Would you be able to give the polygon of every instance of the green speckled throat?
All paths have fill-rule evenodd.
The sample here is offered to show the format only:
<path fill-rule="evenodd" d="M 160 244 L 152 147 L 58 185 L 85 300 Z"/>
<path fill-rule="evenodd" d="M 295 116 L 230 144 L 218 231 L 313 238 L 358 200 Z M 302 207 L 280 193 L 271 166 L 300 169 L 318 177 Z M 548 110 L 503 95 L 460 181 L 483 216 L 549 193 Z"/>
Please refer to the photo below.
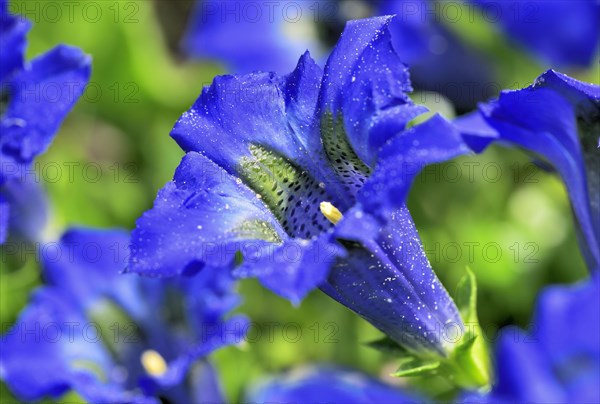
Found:
<path fill-rule="evenodd" d="M 242 158 L 239 164 L 240 179 L 256 192 L 277 218 L 288 235 L 292 237 L 310 238 L 331 227 L 332 223 L 324 217 L 320 210 L 321 202 L 333 200 L 326 191 L 326 184 L 315 179 L 311 174 L 282 155 L 259 144 L 251 144 L 249 147 L 250 155 Z M 350 144 L 343 126 L 343 120 L 341 116 L 334 121 L 332 113 L 326 113 L 321 121 L 321 140 L 324 150 L 325 162 L 329 164 L 335 175 L 335 180 L 342 185 L 348 200 L 354 199 L 355 194 L 363 185 L 370 173 L 370 169 L 359 158 Z M 279 238 L 273 229 L 259 223 L 246 223 L 240 231 L 267 241 L 278 242 Z"/>

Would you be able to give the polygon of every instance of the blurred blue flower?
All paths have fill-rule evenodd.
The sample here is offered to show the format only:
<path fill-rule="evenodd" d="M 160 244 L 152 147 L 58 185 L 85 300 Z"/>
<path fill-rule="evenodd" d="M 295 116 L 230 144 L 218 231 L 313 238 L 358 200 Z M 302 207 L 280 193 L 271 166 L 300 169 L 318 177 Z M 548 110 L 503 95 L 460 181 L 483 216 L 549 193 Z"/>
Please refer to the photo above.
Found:
<path fill-rule="evenodd" d="M 543 291 L 538 301 L 532 329 L 528 335 L 519 329 L 512 327 L 502 330 L 496 346 L 496 359 L 497 381 L 491 393 L 485 396 L 473 395 L 465 397 L 463 402 L 470 403 L 593 403 L 600 402 L 600 338 L 600 279 L 596 272 L 589 280 L 573 286 L 552 286 Z"/>
<path fill-rule="evenodd" d="M 238 297 L 231 292 L 232 280 L 228 272 L 211 270 L 196 277 L 176 280 L 156 280 L 121 274 L 126 262 L 129 236 L 125 231 L 72 229 L 56 243 L 46 243 L 40 250 L 46 285 L 35 291 L 29 304 L 22 312 L 17 322 L 1 339 L 0 377 L 17 397 L 23 400 L 36 400 L 48 396 L 56 398 L 72 389 L 88 402 L 133 403 L 160 403 L 161 397 L 172 402 L 222 402 L 211 365 L 202 359 L 219 347 L 240 341 L 247 321 L 238 315 L 223 321 L 223 316 L 238 304 Z"/>
<path fill-rule="evenodd" d="M 30 22 L 23 18 L 10 14 L 8 8 L 8 0 L 0 0 L 0 25 L 1 29 L 0 44 L 2 51 L 0 56 L 1 60 L 0 67 L 0 82 L 5 83 L 6 78 L 10 76 L 14 71 L 18 71 L 24 69 L 24 56 L 26 45 L 25 35 L 26 35 L 31 26 Z M 3 103 L 6 101 L 3 99 Z"/>
<path fill-rule="evenodd" d="M 392 31 L 394 46 L 401 60 L 409 66 L 412 83 L 416 90 L 432 91 L 443 95 L 449 99 L 458 112 L 471 111 L 477 103 L 492 96 L 494 78 L 491 66 L 486 62 L 485 57 L 467 44 L 449 28 L 452 23 L 446 15 L 456 4 L 449 3 L 445 5 L 444 1 L 426 0 L 371 0 L 377 14 L 384 15 L 397 14 L 396 23 L 390 26 Z"/>
<path fill-rule="evenodd" d="M 352 404 L 383 403 L 387 404 L 416 403 L 424 401 L 406 393 L 399 389 L 385 384 L 364 374 L 355 371 L 325 366 L 312 366 L 298 369 L 283 375 L 264 382 L 251 390 L 247 395 L 246 402 L 251 403 L 315 403 Z"/>
<path fill-rule="evenodd" d="M 599 49 L 600 39 L 600 3 L 596 0 L 555 1 L 541 0 L 470 0 L 485 12 L 486 20 L 498 24 L 507 35 L 537 57 L 548 66 L 555 67 L 570 67 L 574 66 L 589 67 L 592 63 Z"/>
<path fill-rule="evenodd" d="M 0 194 L 0 244 L 4 243 L 8 236 L 9 218 L 9 214 L 10 206 L 8 201 Z"/>
<path fill-rule="evenodd" d="M 0 244 L 5 241 L 9 233 L 14 239 L 16 243 L 27 241 L 37 242 L 40 238 L 48 217 L 48 202 L 46 194 L 41 183 L 35 180 L 34 176 L 27 175 L 20 179 L 8 179 L 1 188 L 0 197 L 0 209 L 4 209 L 1 220 L 6 222 L 0 228 Z M 4 231 L 4 237 L 2 237 L 2 231 Z"/>
<path fill-rule="evenodd" d="M 390 16 L 350 22 L 322 72 L 308 54 L 302 56 L 295 71 L 285 77 L 267 73 L 217 77 L 176 124 L 171 134 L 186 153 L 172 180 L 158 193 L 154 207 L 140 218 L 132 235 L 132 253 L 128 270 L 152 276 L 192 274 L 208 266 L 232 267 L 237 277 L 258 277 L 265 286 L 296 303 L 316 286 L 362 316 L 412 353 L 445 357 L 454 347 L 444 336 L 444 327 L 451 326 L 461 331 L 464 326 L 455 305 L 432 271 L 409 213 L 401 198 L 389 209 L 387 199 L 378 200 L 379 210 L 366 209 L 368 200 L 403 190 L 388 188 L 384 174 L 371 178 L 381 147 L 404 130 L 406 123 L 425 109 L 412 103 L 406 94 L 411 90 L 407 71 L 391 47 Z M 433 150 L 446 137 L 461 137 L 439 116 L 411 132 L 414 137 L 424 136 L 419 154 L 429 147 Z M 411 149 L 398 148 L 386 145 L 387 155 L 411 153 Z M 419 161 L 433 162 L 439 157 L 434 151 Z M 444 154 L 466 152 L 468 148 L 444 150 Z M 369 194 L 362 189 L 390 191 Z M 431 130 L 442 137 L 424 135 Z"/>
<path fill-rule="evenodd" d="M 280 4 L 265 2 L 254 2 L 248 5 L 245 1 L 235 0 L 209 1 L 197 0 L 182 43 L 183 52 L 193 57 L 213 59 L 224 62 L 229 68 L 238 73 L 262 71 L 289 72 L 295 65 L 298 55 L 309 49 L 316 53 L 322 51 L 317 34 L 312 22 L 307 20 L 307 16 L 318 11 L 311 9 L 325 6 L 330 1 L 302 2 L 295 2 L 289 10 L 291 20 L 287 17 Z M 287 8 L 290 4 L 283 4 Z"/>
<path fill-rule="evenodd" d="M 90 77 L 91 59 L 77 48 L 61 45 L 27 63 L 23 60 L 26 44 L 26 35 L 31 25 L 25 18 L 9 13 L 6 0 L 0 0 L 0 197 L 2 201 L 3 217 L 0 221 L 0 245 L 8 236 L 8 224 L 13 220 L 8 218 L 13 210 L 22 211 L 20 207 L 10 205 L 8 201 L 16 199 L 8 194 L 15 189 L 33 188 L 28 178 L 30 166 L 35 157 L 44 152 L 50 144 L 61 123 L 82 93 Z"/>
<path fill-rule="evenodd" d="M 588 266 L 592 270 L 600 268 L 600 149 L 600 86 L 581 82 L 550 69 L 539 77 L 532 86 L 519 90 L 502 92 L 498 99 L 480 106 L 480 111 L 457 120 L 456 123 L 465 134 L 465 139 L 473 149 L 480 151 L 493 141 L 519 146 L 545 159 L 552 164 L 562 177 L 570 197 L 573 211 L 577 220 L 581 244 Z"/>
<path fill-rule="evenodd" d="M 434 0 L 321 0 L 309 2 L 291 2 L 275 3 L 267 1 L 247 2 L 240 0 L 206 1 L 198 0 L 182 44 L 185 53 L 198 58 L 207 58 L 223 62 L 228 68 L 237 73 L 260 71 L 289 72 L 295 65 L 298 56 L 307 49 L 320 60 L 335 44 L 347 21 L 381 15 L 398 15 L 395 21 L 390 27 L 394 40 L 394 46 L 402 61 L 409 66 L 413 84 L 417 90 L 435 91 L 449 98 L 460 111 L 472 110 L 477 102 L 489 98 L 492 79 L 483 58 L 467 46 L 450 30 L 441 23 L 440 9 Z"/>

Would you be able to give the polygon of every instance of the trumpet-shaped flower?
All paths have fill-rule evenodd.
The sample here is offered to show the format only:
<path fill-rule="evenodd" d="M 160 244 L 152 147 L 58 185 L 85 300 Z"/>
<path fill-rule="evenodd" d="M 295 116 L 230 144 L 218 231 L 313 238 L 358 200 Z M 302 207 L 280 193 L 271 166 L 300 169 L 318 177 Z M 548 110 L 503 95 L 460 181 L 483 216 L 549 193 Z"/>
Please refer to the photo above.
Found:
<path fill-rule="evenodd" d="M 1 339 L 0 378 L 20 400 L 36 400 L 46 397 L 58 397 L 72 389 L 87 401 L 113 403 L 161 403 L 160 398 L 176 402 L 223 401 L 215 389 L 197 390 L 200 385 L 212 386 L 215 376 L 211 365 L 202 358 L 223 345 L 240 342 L 245 325 L 245 319 L 239 316 L 224 320 L 223 316 L 237 304 L 237 297 L 229 290 L 233 280 L 228 273 L 209 271 L 193 279 L 175 280 L 156 280 L 121 274 L 126 261 L 129 236 L 126 232 L 73 229 L 66 233 L 59 242 L 46 244 L 41 250 L 44 277 L 47 284 L 35 291 L 29 304 L 22 312 L 16 324 Z"/>
<path fill-rule="evenodd" d="M 33 160 L 47 149 L 65 116 L 71 109 L 82 93 L 89 79 L 91 59 L 77 48 L 61 45 L 29 62 L 25 62 L 26 35 L 31 25 L 27 19 L 9 13 L 6 0 L 0 0 L 0 208 L 2 215 L 0 222 L 0 244 L 4 241 L 8 235 L 9 217 L 23 208 L 9 203 L 21 197 L 12 193 L 16 190 L 21 191 L 32 186 L 28 171 Z"/>
<path fill-rule="evenodd" d="M 402 196 L 409 181 L 390 190 L 385 175 L 375 175 L 381 151 L 385 158 L 410 155 L 421 164 L 468 151 L 461 143 L 460 134 L 439 116 L 404 134 L 406 123 L 425 109 L 412 103 L 406 94 L 411 90 L 407 71 L 394 51 L 389 30 L 390 16 L 350 22 L 322 72 L 307 53 L 300 60 L 295 71 L 286 76 L 264 73 L 217 77 L 176 124 L 171 134 L 187 153 L 171 181 L 159 192 L 153 208 L 141 216 L 132 235 L 132 253 L 128 270 L 151 276 L 188 275 L 218 265 L 240 277 L 257 277 L 266 287 L 296 303 L 316 286 L 369 321 L 403 347 L 420 357 L 447 358 L 455 347 L 443 332 L 448 326 L 463 331 L 463 323 L 455 305 L 431 269 Z M 416 174 L 409 165 L 394 167 L 410 176 Z M 387 196 L 397 193 L 393 208 Z M 446 143 L 457 147 L 446 151 Z"/>
<path fill-rule="evenodd" d="M 571 201 L 571 206 L 578 224 L 581 245 L 590 270 L 594 270 L 600 268 L 600 86 L 581 82 L 550 69 L 540 76 L 533 85 L 524 89 L 512 91 L 503 91 L 498 99 L 481 106 L 479 112 L 459 119 L 457 123 L 465 134 L 465 139 L 474 150 L 481 150 L 494 141 L 521 147 L 546 160 L 553 165 L 563 179 Z"/>

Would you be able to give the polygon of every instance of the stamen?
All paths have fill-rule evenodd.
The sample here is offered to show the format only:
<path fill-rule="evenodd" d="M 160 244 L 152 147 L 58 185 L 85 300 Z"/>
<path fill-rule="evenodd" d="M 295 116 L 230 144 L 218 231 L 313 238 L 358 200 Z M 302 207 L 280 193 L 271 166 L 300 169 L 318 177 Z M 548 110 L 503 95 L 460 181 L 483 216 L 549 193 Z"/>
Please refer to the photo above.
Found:
<path fill-rule="evenodd" d="M 162 356 L 156 351 L 151 349 L 143 352 L 140 359 L 143 367 L 148 374 L 152 376 L 158 377 L 163 375 L 167 370 L 167 364 Z"/>
<path fill-rule="evenodd" d="M 341 220 L 343 216 L 341 212 L 333 205 L 329 202 L 324 201 L 320 203 L 320 210 L 323 215 L 331 222 L 334 224 L 336 224 Z"/>

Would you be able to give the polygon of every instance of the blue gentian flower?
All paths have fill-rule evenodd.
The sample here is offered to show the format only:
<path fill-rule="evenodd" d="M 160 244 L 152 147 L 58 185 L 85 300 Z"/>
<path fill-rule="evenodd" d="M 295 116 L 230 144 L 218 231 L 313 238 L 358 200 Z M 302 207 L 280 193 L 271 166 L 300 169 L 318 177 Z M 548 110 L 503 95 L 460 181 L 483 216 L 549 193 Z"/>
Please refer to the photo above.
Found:
<path fill-rule="evenodd" d="M 424 402 L 425 401 L 402 391 L 356 371 L 325 366 L 313 366 L 298 369 L 283 375 L 264 382 L 252 389 L 247 395 L 246 402 L 251 403 L 324 403 L 339 404 L 378 403 L 395 404 Z"/>
<path fill-rule="evenodd" d="M 322 72 L 307 52 L 301 57 L 296 69 L 287 76 L 265 73 L 217 77 L 176 124 L 171 134 L 186 153 L 172 180 L 159 192 L 153 208 L 141 216 L 132 235 L 132 253 L 128 270 L 151 276 L 189 275 L 213 266 L 233 268 L 236 277 L 258 277 L 265 286 L 296 304 L 316 286 L 372 323 L 396 342 L 419 356 L 445 358 L 454 350 L 454 344 L 443 336 L 445 326 L 462 332 L 464 326 L 454 303 L 432 271 L 409 213 L 400 196 L 395 207 L 388 209 L 387 193 L 373 190 L 403 191 L 388 189 L 386 176 L 372 177 L 382 147 L 388 154 L 409 155 L 413 149 L 393 146 L 408 121 L 425 110 L 411 102 L 406 94 L 411 90 L 407 71 L 391 45 L 390 16 L 350 22 Z M 423 136 L 423 148 L 435 148 L 445 137 L 461 135 L 439 116 L 410 132 L 412 146 Z M 433 162 L 440 157 L 433 152 L 420 160 Z M 432 130 L 443 138 L 425 135 Z M 372 200 L 386 194 L 384 200 Z"/>
<path fill-rule="evenodd" d="M 482 101 L 492 96 L 492 88 L 489 84 L 494 82 L 491 66 L 486 63 L 484 56 L 465 43 L 441 21 L 445 18 L 443 2 L 432 0 L 373 0 L 378 14 L 388 15 L 397 14 L 396 24 L 391 25 L 394 46 L 402 61 L 409 66 L 412 84 L 418 90 L 438 92 L 448 98 L 458 112 L 469 111 L 473 109 L 478 101 Z"/>
<path fill-rule="evenodd" d="M 600 265 L 600 149 L 600 86 L 581 82 L 560 73 L 550 70 L 541 75 L 531 86 L 521 90 L 502 92 L 497 100 L 482 105 L 479 112 L 456 120 L 457 124 L 465 134 L 465 139 L 474 150 L 480 151 L 493 141 L 519 146 L 550 162 L 561 176 L 569 194 L 573 211 L 578 223 L 581 244 L 590 269 L 598 269 Z"/>
<path fill-rule="evenodd" d="M 502 330 L 496 345 L 496 359 L 497 381 L 491 393 L 485 396 L 474 395 L 467 397 L 462 401 L 469 403 L 524 403 L 528 402 L 545 403 L 593 403 L 600 402 L 600 353 L 600 286 L 598 274 L 594 273 L 589 280 L 573 286 L 552 286 L 543 291 L 538 301 L 532 330 L 528 333 L 513 327 Z"/>
<path fill-rule="evenodd" d="M 194 278 L 162 281 L 121 274 L 127 258 L 128 233 L 117 230 L 94 230 L 74 229 L 67 232 L 59 242 L 45 244 L 40 251 L 46 285 L 36 290 L 29 305 L 24 309 L 15 325 L 1 339 L 0 377 L 17 397 L 23 400 L 36 400 L 47 396 L 56 398 L 71 389 L 89 402 L 118 403 L 159 403 L 161 397 L 172 402 L 222 402 L 213 386 L 215 376 L 210 364 L 203 359 L 211 352 L 224 345 L 240 342 L 247 322 L 238 315 L 224 321 L 223 316 L 237 305 L 238 299 L 231 291 L 232 280 L 229 273 L 209 270 Z M 206 386 L 201 392 L 196 389 L 200 386 Z"/>
<path fill-rule="evenodd" d="M 19 210 L 19 207 L 11 207 L 7 201 L 15 198 L 6 194 L 15 189 L 23 189 L 32 185 L 20 184 L 7 184 L 11 182 L 27 182 L 30 175 L 27 171 L 35 157 L 44 152 L 50 144 L 62 121 L 83 92 L 90 76 L 91 59 L 77 48 L 61 45 L 29 62 L 25 62 L 26 35 L 31 25 L 26 19 L 9 13 L 6 0 L 0 0 L 0 205 L 4 211 L 9 213 L 0 220 L 0 244 L 7 237 L 10 210 Z"/>
<path fill-rule="evenodd" d="M 198 0 L 182 44 L 184 52 L 193 57 L 220 61 L 233 72 L 272 71 L 285 74 L 294 68 L 298 55 L 308 49 L 320 60 L 335 44 L 346 21 L 380 15 L 399 15 L 390 28 L 394 39 L 393 43 L 402 61 L 409 66 L 414 86 L 419 90 L 435 91 L 448 97 L 459 110 L 469 111 L 475 106 L 477 102 L 491 97 L 489 84 L 492 79 L 482 57 L 462 43 L 458 37 L 440 22 L 441 17 L 435 15 L 435 0 L 408 1 L 384 0 L 319 0 L 311 2 L 295 2 L 273 3 L 268 1 L 248 2 L 241 0 L 208 1 Z"/>
<path fill-rule="evenodd" d="M 309 49 L 318 52 L 321 48 L 316 30 L 309 15 L 317 11 L 313 8 L 330 7 L 327 1 L 318 1 L 313 3 L 301 2 L 282 4 L 263 2 L 254 2 L 248 5 L 246 1 L 234 0 L 211 1 L 197 0 L 182 43 L 183 51 L 188 55 L 198 58 L 205 58 L 224 62 L 228 68 L 236 72 L 243 73 L 260 70 L 265 71 L 287 72 L 294 68 L 298 55 Z M 291 13 L 288 18 L 286 12 Z"/>
<path fill-rule="evenodd" d="M 599 49 L 600 39 L 600 3 L 595 0 L 557 1 L 536 0 L 471 0 L 472 3 L 480 7 L 486 14 L 486 20 L 499 25 L 506 35 L 535 55 L 548 66 L 555 67 L 567 67 L 571 66 L 590 67 Z"/>

